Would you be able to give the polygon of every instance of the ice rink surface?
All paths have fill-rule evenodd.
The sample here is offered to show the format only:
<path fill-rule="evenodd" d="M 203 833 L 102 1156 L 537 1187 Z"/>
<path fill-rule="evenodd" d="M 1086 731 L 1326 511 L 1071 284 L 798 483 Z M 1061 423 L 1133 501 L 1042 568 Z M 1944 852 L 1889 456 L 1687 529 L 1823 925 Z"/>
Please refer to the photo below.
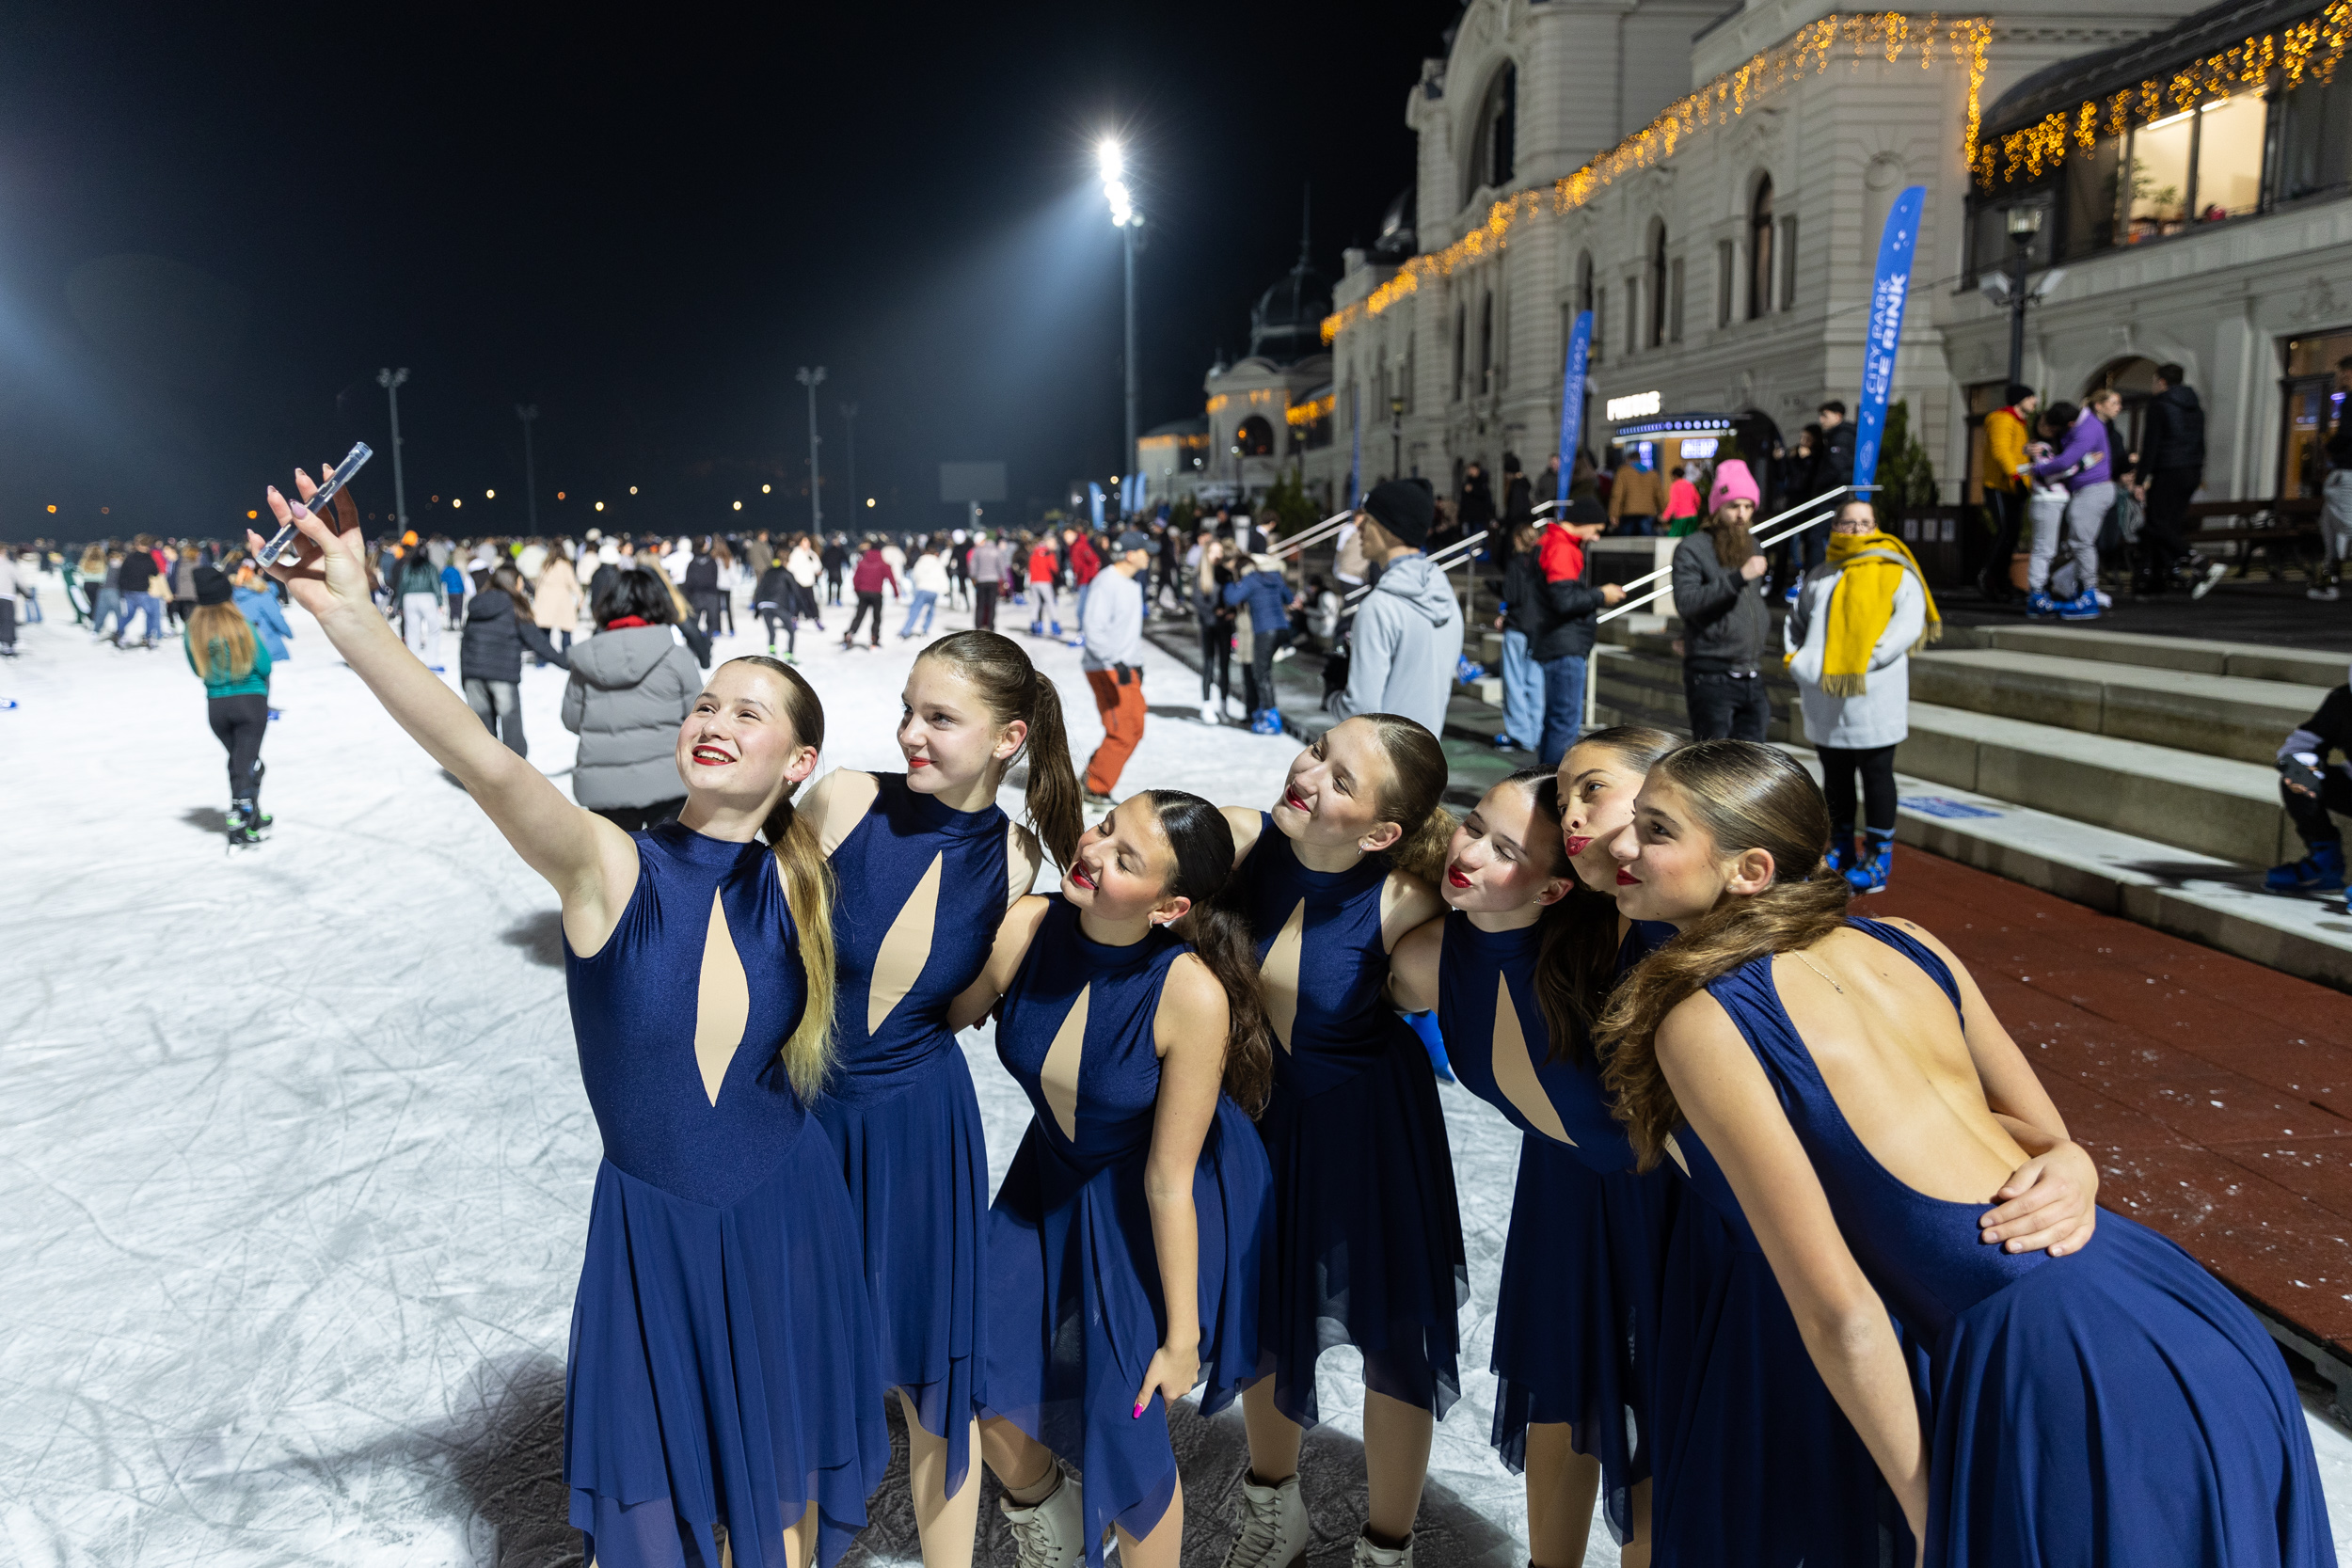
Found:
<path fill-rule="evenodd" d="M 562 1361 L 599 1141 L 579 1082 L 564 998 L 555 900 L 450 779 L 390 722 L 299 611 L 293 657 L 275 674 L 263 804 L 278 819 L 269 844 L 230 855 L 221 839 L 225 754 L 206 726 L 202 689 L 174 643 L 151 654 L 97 647 L 57 618 L 21 630 L 22 656 L 0 673 L 0 795 L 16 823 L 0 942 L 0 1562 L 46 1565 L 549 1564 L 579 1560 L 559 1473 Z M 1491 1451 L 1490 1322 L 1519 1140 L 1482 1101 L 1444 1089 L 1473 1289 L 1462 1320 L 1463 1398 L 1438 1432 L 1417 1555 L 1423 1568 L 1525 1563 L 1523 1493 Z M 1296 743 L 1200 722 L 1196 676 L 1151 648 L 1145 686 L 1154 712 L 1119 793 L 1165 784 L 1225 803 L 1269 804 Z M 881 653 L 804 634 L 801 664 L 827 704 L 826 765 L 897 769 L 898 691 L 919 641 L 900 642 L 894 611 Z M 1360 1397 L 1352 1352 L 1327 1354 L 1305 1466 L 1321 1565 L 1343 1562 L 1361 1511 Z M 1244 1450 L 1237 1410 L 1207 1422 L 1180 1409 L 1176 1435 L 1186 1457 L 1187 1563 L 1221 1560 Z M 965 1036 L 1000 1179 L 1029 1116 L 982 1029 Z M 561 779 L 574 750 L 557 717 L 563 672 L 526 670 L 523 701 L 532 762 Z M 1102 735 L 1073 648 L 1038 641 L 1031 651 L 1061 687 L 1080 763 Z M 902 1480 L 893 1479 L 858 1555 L 880 1562 L 914 1560 Z M 2340 1538 L 2352 1541 L 2352 1439 L 2312 1419 Z M 979 1561 L 1011 1560 L 993 1507 Z M 761 648 L 750 635 L 721 641 L 720 657 Z M 1598 1527 L 1590 1564 L 1618 1555 Z"/>

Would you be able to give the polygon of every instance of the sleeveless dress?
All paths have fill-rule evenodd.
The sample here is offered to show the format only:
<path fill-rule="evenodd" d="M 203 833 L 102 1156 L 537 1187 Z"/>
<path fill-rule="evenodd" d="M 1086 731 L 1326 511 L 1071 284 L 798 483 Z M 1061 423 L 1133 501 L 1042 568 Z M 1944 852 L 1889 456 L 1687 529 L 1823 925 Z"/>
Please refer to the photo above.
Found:
<path fill-rule="evenodd" d="M 1008 901 L 1008 817 L 997 806 L 964 814 L 909 788 L 902 774 L 885 774 L 867 814 L 831 854 L 839 890 L 834 907 L 839 1068 L 815 1112 L 835 1150 L 858 1221 L 880 1342 L 881 1387 L 907 1389 L 921 1425 L 948 1443 L 947 1494 L 960 1488 L 967 1472 L 969 1427 L 981 1401 L 984 1343 L 980 1299 L 989 1187 L 984 1132 L 968 1065 L 946 1022 L 948 1006 L 982 972 Z"/>
<path fill-rule="evenodd" d="M 1549 1029 L 1534 990 L 1535 969 L 1544 936 L 1541 925 L 1489 933 L 1454 910 L 1446 914 L 1439 958 L 1438 1014 L 1458 1082 L 1502 1113 L 1524 1134 L 1494 1323 L 1493 1369 L 1500 1377 L 1492 1440 L 1513 1472 L 1524 1471 L 1525 1430 L 1530 1423 L 1568 1423 L 1578 1450 L 1600 1461 L 1605 1516 L 1620 1544 L 1631 1533 L 1630 1490 L 1649 1475 L 1648 1379 L 1659 1309 L 1659 1274 L 1678 1194 L 1661 1169 L 1639 1175 L 1626 1131 L 1613 1117 L 1589 1054 L 1583 1066 L 1550 1060 Z M 1636 931 L 1620 945 L 1620 971 L 1649 948 L 1645 934 Z"/>
<path fill-rule="evenodd" d="M 1390 961 L 1381 939 L 1381 899 L 1389 864 L 1374 856 L 1343 872 L 1318 873 L 1299 864 L 1288 838 L 1262 812 L 1260 835 L 1236 875 L 1253 929 L 1276 1040 L 1273 1093 L 1257 1127 L 1271 1164 L 1274 1196 L 1262 1269 L 1260 1370 L 1275 1377 L 1274 1404 L 1301 1427 L 1316 1425 L 1315 1364 L 1324 1348 L 1350 1342 L 1363 1351 L 1367 1388 L 1442 1417 L 1459 1395 L 1457 1308 L 1468 1299 L 1467 1265 L 1447 1133 L 1431 1062 L 1422 1041 L 1384 997 Z"/>
<path fill-rule="evenodd" d="M 1925 1409 L 1931 1468 L 1926 1560 L 1930 1565 L 2130 1564 L 2331 1565 L 2336 1560 L 2305 1416 L 2279 1350 L 2250 1312 L 2176 1244 L 2123 1216 L 2105 1211 L 2083 1251 L 2055 1259 L 2044 1251 L 2013 1255 L 1979 1241 L 1982 1205 L 1932 1199 L 1899 1180 L 1868 1152 L 1840 1112 L 1782 1004 L 1765 957 L 1709 984 L 1771 1079 L 1857 1261 L 1926 1360 Z M 1850 923 L 1918 963 L 1960 1006 L 1951 974 L 1937 955 L 1898 928 L 1857 918 Z"/>
<path fill-rule="evenodd" d="M 1154 1048 L 1154 1020 L 1168 966 L 1191 948 L 1159 928 L 1131 947 L 1104 946 L 1083 936 L 1074 909 L 1056 894 L 1004 1002 L 996 1037 L 1000 1058 L 1029 1097 L 1036 1114 L 990 1212 L 987 1385 L 990 1413 L 1009 1418 L 1082 1472 L 1088 1560 L 1100 1568 L 1104 1530 L 1114 1522 L 1139 1540 L 1158 1526 L 1173 1496 L 1178 1471 L 1160 1395 L 1137 1418 L 1133 1403 L 1167 1329 L 1144 1180 L 1161 1072 Z M 1202 1414 L 1226 1406 L 1257 1366 L 1258 1262 L 1270 1186 L 1266 1159 L 1245 1113 L 1221 1095 L 1195 1170 Z"/>
<path fill-rule="evenodd" d="M 564 1470 L 586 1560 L 612 1568 L 721 1562 L 721 1531 L 737 1564 L 786 1564 L 783 1533 L 813 1504 L 818 1513 L 818 1561 L 832 1564 L 866 1522 L 866 1499 L 889 1464 L 888 1430 L 872 1396 L 878 1370 L 854 1222 L 829 1152 L 784 1072 L 778 1053 L 800 1018 L 805 994 L 796 932 L 768 849 L 707 838 L 674 822 L 638 834 L 639 879 L 610 940 L 593 958 L 566 952 L 566 981 L 583 1082 L 603 1142 L 567 1356 Z M 696 1052 L 697 997 L 716 902 L 749 990 L 742 1040 L 727 1054 Z"/>

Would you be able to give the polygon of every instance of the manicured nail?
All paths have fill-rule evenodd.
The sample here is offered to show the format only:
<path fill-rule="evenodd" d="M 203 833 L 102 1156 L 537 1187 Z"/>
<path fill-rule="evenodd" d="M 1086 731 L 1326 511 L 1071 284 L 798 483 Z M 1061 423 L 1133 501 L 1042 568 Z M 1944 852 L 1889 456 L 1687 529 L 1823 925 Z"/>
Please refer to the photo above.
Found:
<path fill-rule="evenodd" d="M 1139 1401 L 1135 1407 L 1131 1418 L 1139 1418 L 1144 1408 L 1145 1401 Z"/>

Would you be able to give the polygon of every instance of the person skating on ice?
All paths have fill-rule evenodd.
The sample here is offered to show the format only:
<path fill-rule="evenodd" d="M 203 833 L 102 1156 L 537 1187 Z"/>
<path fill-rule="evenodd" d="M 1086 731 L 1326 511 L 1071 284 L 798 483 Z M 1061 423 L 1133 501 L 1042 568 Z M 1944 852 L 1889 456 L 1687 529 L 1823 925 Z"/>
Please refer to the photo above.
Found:
<path fill-rule="evenodd" d="M 755 656 L 723 664 L 675 733 L 674 761 L 689 798 L 679 821 L 634 835 L 564 799 L 552 782 L 489 734 L 469 706 L 408 650 L 371 602 L 357 511 L 348 489 L 336 499 L 336 531 L 271 489 L 272 515 L 299 528 L 299 556 L 272 568 L 394 720 L 453 776 L 560 898 L 566 977 L 584 1084 L 603 1143 L 567 1355 L 564 1474 L 585 1560 L 606 1568 L 671 1568 L 685 1557 L 802 1568 L 833 1562 L 866 1522 L 866 1500 L 889 1461 L 867 1303 L 849 1202 L 805 1106 L 833 1070 L 831 884 L 811 821 L 791 803 L 823 741 L 823 709 L 791 669 Z"/>
<path fill-rule="evenodd" d="M 1259 1256 L 1270 1184 L 1266 1158 L 1247 1113 L 1265 1100 L 1272 1063 L 1248 927 L 1226 894 L 1234 856 L 1230 826 L 1205 800 L 1157 789 L 1129 798 L 1087 833 L 1056 895 L 1024 898 L 1005 920 L 985 971 L 951 1009 L 950 1026 L 969 1026 L 998 1008 L 997 1053 L 1030 1098 L 1035 1115 L 990 1213 L 986 1460 L 1007 1491 L 1001 1506 L 1020 1545 L 1019 1568 L 1064 1568 L 1081 1556 L 1100 1568 L 1104 1533 L 1115 1526 L 1125 1568 L 1174 1568 L 1182 1552 L 1184 1495 L 1167 1425 L 1170 1406 L 1199 1386 L 1203 1416 L 1224 1407 L 1258 1368 Z"/>
<path fill-rule="evenodd" d="M 208 725 L 228 752 L 230 806 L 224 826 L 231 847 L 257 845 L 274 819 L 259 811 L 259 795 L 264 769 L 260 754 L 269 721 L 269 682 L 273 665 L 270 650 L 236 604 L 229 579 L 215 568 L 204 566 L 195 570 L 195 605 L 183 621 L 183 645 L 189 666 L 206 686 Z"/>

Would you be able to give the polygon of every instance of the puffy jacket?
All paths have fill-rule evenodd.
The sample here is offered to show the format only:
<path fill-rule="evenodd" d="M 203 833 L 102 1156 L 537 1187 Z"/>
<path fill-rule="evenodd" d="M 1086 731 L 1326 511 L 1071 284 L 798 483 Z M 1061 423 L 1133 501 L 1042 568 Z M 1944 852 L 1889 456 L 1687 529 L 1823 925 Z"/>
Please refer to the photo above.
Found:
<path fill-rule="evenodd" d="M 1851 420 L 1842 419 L 1836 426 L 1825 431 L 1823 445 L 1817 461 L 1814 477 L 1816 485 L 1815 493 L 1819 494 L 1851 483 L 1855 451 L 1855 426 Z"/>
<path fill-rule="evenodd" d="M 548 631 L 574 631 L 578 626 L 582 607 L 582 597 L 577 574 L 571 564 L 561 556 L 549 556 L 537 578 L 532 601 L 534 624 Z"/>
<path fill-rule="evenodd" d="M 1704 531 L 1685 536 L 1677 546 L 1671 565 L 1676 614 L 1684 622 L 1685 671 L 1709 673 L 1758 671 L 1772 622 L 1762 587 L 1765 578 L 1745 579 L 1737 566 L 1724 567 L 1718 562 L 1713 536 Z"/>
<path fill-rule="evenodd" d="M 561 704 L 562 723 L 580 737 L 572 783 L 576 801 L 590 809 L 646 806 L 676 799 L 686 793 L 674 759 L 678 728 L 704 685 L 692 657 L 676 641 L 668 625 L 599 631 L 571 650 L 571 678 Z"/>
<path fill-rule="evenodd" d="M 2201 470 L 2205 463 L 2204 413 L 2193 388 L 2176 385 L 2155 395 L 2146 406 L 2138 472 L 2144 475 L 2162 470 Z"/>
<path fill-rule="evenodd" d="M 2097 415 L 2086 408 L 2081 411 L 2054 455 L 2030 466 L 2030 472 L 2040 478 L 2063 485 L 2071 492 L 2078 492 L 2095 484 L 2110 482 L 2113 471 L 2106 427 Z"/>
<path fill-rule="evenodd" d="M 2026 486 L 2016 471 L 2026 463 L 2027 418 L 2012 406 L 2003 406 L 1986 416 L 1987 470 L 1982 483 L 1988 487 L 2007 491 L 2021 491 Z"/>
<path fill-rule="evenodd" d="M 788 608 L 796 603 L 793 592 L 794 580 L 785 565 L 778 563 L 771 566 L 761 574 L 753 591 L 753 604 L 755 609 L 773 607 Z"/>
<path fill-rule="evenodd" d="M 1423 554 L 1397 558 L 1384 567 L 1355 618 L 1347 688 L 1332 701 L 1333 710 L 1343 718 L 1364 713 L 1388 712 L 1412 719 L 1436 735 L 1442 734 L 1448 702 L 1462 652 L 1464 624 L 1451 585 Z"/>
<path fill-rule="evenodd" d="M 1070 546 L 1069 564 L 1074 581 L 1081 586 L 1088 585 L 1102 569 L 1102 560 L 1087 537 L 1083 534 Z"/>
<path fill-rule="evenodd" d="M 493 590 L 478 594 L 468 608 L 462 636 L 460 664 L 461 678 L 515 683 L 521 679 L 521 657 L 526 646 L 550 663 L 568 668 L 567 660 L 540 627 L 516 614 L 515 599 L 505 592 Z"/>
<path fill-rule="evenodd" d="M 422 551 L 412 551 L 402 559 L 393 588 L 394 598 L 410 594 L 431 594 L 438 600 L 445 599 L 446 594 L 440 573 Z"/>
<path fill-rule="evenodd" d="M 697 554 L 687 564 L 680 586 L 691 595 L 719 592 L 719 567 L 714 556 Z"/>
<path fill-rule="evenodd" d="M 1516 554 L 1505 573 L 1503 593 L 1511 626 L 1528 638 L 1530 657 L 1541 661 L 1589 655 L 1597 639 L 1597 614 L 1604 602 L 1600 590 L 1585 580 L 1593 556 L 1588 552 L 1579 552 L 1576 577 L 1549 580 L 1534 551 Z M 1546 530 L 1547 540 L 1564 530 Z"/>
<path fill-rule="evenodd" d="M 1226 605 L 1237 608 L 1247 605 L 1250 610 L 1252 636 L 1271 634 L 1289 627 L 1288 605 L 1292 594 L 1278 564 L 1268 564 L 1273 558 L 1263 557 L 1253 560 L 1253 569 L 1222 588 L 1221 597 Z"/>
<path fill-rule="evenodd" d="M 1613 522 L 1625 516 L 1656 516 L 1664 509 L 1665 484 L 1659 475 L 1628 463 L 1617 469 L 1608 503 L 1610 519 Z"/>
<path fill-rule="evenodd" d="M 291 657 L 284 640 L 294 635 L 273 593 L 261 589 L 240 587 L 233 591 L 231 597 L 274 661 L 284 661 Z"/>
<path fill-rule="evenodd" d="M 860 594 L 880 594 L 886 583 L 895 596 L 898 590 L 898 579 L 888 562 L 878 548 L 868 550 L 857 561 L 852 577 L 853 591 Z"/>

